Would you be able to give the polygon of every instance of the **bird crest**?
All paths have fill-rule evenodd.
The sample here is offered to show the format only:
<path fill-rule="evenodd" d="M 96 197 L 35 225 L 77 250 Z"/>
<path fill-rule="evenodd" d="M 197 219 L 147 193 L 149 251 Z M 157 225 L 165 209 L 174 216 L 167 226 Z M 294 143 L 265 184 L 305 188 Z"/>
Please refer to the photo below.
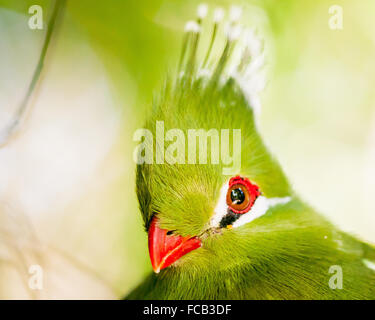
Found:
<path fill-rule="evenodd" d="M 185 31 L 178 68 L 178 79 L 185 84 L 192 85 L 196 80 L 200 80 L 201 85 L 214 88 L 224 86 L 229 81 L 234 80 L 240 88 L 249 105 L 253 110 L 255 115 L 259 115 L 261 107 L 259 96 L 265 85 L 266 79 L 266 74 L 264 66 L 265 56 L 264 43 L 258 35 L 254 27 L 246 27 L 241 24 L 242 9 L 238 6 L 232 6 L 227 14 L 222 8 L 216 8 L 210 13 L 207 4 L 200 4 L 197 10 L 197 19 L 186 22 Z"/>

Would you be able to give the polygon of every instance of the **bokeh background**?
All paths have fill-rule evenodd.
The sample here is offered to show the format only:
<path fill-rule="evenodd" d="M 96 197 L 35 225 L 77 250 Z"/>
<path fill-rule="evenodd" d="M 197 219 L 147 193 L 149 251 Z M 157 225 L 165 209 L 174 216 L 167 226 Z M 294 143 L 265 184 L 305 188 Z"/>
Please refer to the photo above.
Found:
<path fill-rule="evenodd" d="M 132 140 L 133 131 L 142 126 L 151 104 L 153 94 L 160 86 L 167 72 L 176 67 L 185 21 L 195 17 L 198 0 L 112 0 L 100 1 L 77 0 L 68 2 L 62 21 L 52 40 L 40 82 L 32 98 L 32 107 L 20 131 L 12 141 L 0 149 L 0 298 L 110 298 L 122 297 L 152 269 L 148 259 L 146 234 L 143 229 L 135 195 L 133 152 L 135 144 Z M 263 107 L 260 119 L 260 128 L 267 144 L 278 158 L 299 194 L 341 228 L 375 244 L 375 64 L 375 32 L 372 24 L 375 19 L 375 2 L 371 0 L 285 0 L 241 1 L 207 0 L 210 16 L 214 7 L 221 6 L 227 10 L 231 4 L 242 5 L 244 12 L 242 20 L 245 25 L 255 26 L 264 37 L 268 55 L 269 82 L 261 97 Z M 29 7 L 35 4 L 42 5 L 45 23 L 51 13 L 51 1 L 0 0 L 0 127 L 5 125 L 24 95 L 38 59 L 46 30 L 32 30 L 28 27 Z M 33 264 L 42 265 L 44 272 L 43 290 L 30 290 L 28 267 Z M 329 29 L 329 7 L 339 4 L 343 9 L 343 30 Z"/>

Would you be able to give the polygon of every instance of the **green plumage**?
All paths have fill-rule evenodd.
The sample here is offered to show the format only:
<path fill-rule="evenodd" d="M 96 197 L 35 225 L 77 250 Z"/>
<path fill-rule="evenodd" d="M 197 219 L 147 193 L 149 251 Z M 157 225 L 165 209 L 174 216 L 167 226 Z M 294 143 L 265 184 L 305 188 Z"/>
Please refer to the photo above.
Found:
<path fill-rule="evenodd" d="M 189 129 L 241 129 L 241 168 L 238 174 L 247 177 L 258 185 L 263 195 L 268 198 L 290 196 L 292 200 L 286 204 L 281 204 L 269 209 L 265 215 L 237 228 L 208 231 L 202 239 L 202 247 L 189 253 L 158 274 L 151 274 L 135 289 L 128 295 L 127 299 L 375 299 L 375 271 L 367 266 L 365 261 L 375 261 L 375 249 L 338 230 L 323 217 L 301 200 L 292 189 L 279 165 L 266 148 L 256 127 L 252 108 L 234 79 L 230 77 L 223 83 L 213 76 L 209 77 L 193 76 L 187 72 L 176 81 L 169 79 L 154 104 L 145 127 L 155 134 L 155 121 L 164 121 L 165 130 L 179 128 L 185 132 Z M 153 215 L 158 215 L 161 227 L 183 236 L 197 236 L 207 231 L 222 185 L 231 177 L 222 174 L 223 163 L 213 164 L 206 164 L 143 164 L 137 166 L 137 193 L 146 231 Z M 335 274 L 329 273 L 330 266 L 341 266 L 343 275 L 343 289 L 332 289 L 329 285 L 330 278 Z M 153 148 L 155 159 L 156 148 L 154 140 Z M 185 143 L 185 155 L 187 160 L 187 147 Z"/>

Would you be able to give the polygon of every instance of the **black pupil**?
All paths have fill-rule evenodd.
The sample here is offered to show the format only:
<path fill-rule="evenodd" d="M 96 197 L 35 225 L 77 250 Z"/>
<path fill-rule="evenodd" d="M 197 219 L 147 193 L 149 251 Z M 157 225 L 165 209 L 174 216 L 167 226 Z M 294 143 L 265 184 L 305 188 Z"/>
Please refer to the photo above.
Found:
<path fill-rule="evenodd" d="M 234 204 L 242 204 L 245 199 L 245 195 L 243 191 L 239 188 L 235 189 L 234 188 L 231 192 L 231 199 Z"/>

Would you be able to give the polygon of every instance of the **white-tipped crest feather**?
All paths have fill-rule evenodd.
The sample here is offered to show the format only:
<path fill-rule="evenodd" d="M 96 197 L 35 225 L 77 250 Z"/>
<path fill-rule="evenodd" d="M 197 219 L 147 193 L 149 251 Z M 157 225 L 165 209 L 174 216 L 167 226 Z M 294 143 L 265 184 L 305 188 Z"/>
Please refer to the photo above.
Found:
<path fill-rule="evenodd" d="M 263 48 L 263 43 L 257 35 L 255 28 L 244 28 L 239 22 L 242 12 L 241 6 L 233 6 L 230 8 L 228 21 L 224 26 L 224 31 L 226 44 L 224 44 L 221 58 L 218 60 L 216 55 L 212 62 L 212 48 L 217 46 L 214 42 L 221 42 L 220 38 L 217 33 L 222 32 L 219 23 L 224 17 L 224 10 L 221 8 L 215 8 L 213 15 L 213 19 L 214 25 L 211 38 L 204 61 L 200 63 L 195 60 L 197 56 L 196 53 L 198 46 L 199 36 L 186 41 L 187 46 L 182 54 L 182 62 L 186 62 L 187 67 L 198 65 L 201 67 L 196 70 L 195 76 L 199 78 L 213 76 L 218 77 L 218 84 L 224 84 L 229 78 L 233 78 L 238 84 L 249 104 L 253 109 L 256 115 L 260 114 L 261 106 L 259 95 L 260 91 L 265 87 L 266 79 L 266 74 L 263 67 L 265 60 L 265 56 Z M 207 16 L 208 8 L 206 4 L 200 4 L 197 9 L 198 17 L 197 21 L 188 21 L 185 26 L 186 33 L 201 33 L 201 20 Z M 192 50 L 188 61 L 184 51 L 188 52 Z"/>
<path fill-rule="evenodd" d="M 199 19 L 203 19 L 207 16 L 208 8 L 207 4 L 203 3 L 199 5 L 197 11 L 197 15 Z"/>
<path fill-rule="evenodd" d="M 200 32 L 200 28 L 199 24 L 195 21 L 191 20 L 192 21 L 188 21 L 185 25 L 185 32 L 199 33 Z"/>
<path fill-rule="evenodd" d="M 224 10 L 221 8 L 216 8 L 214 11 L 213 19 L 214 23 L 218 23 L 223 20 L 224 16 Z"/>
<path fill-rule="evenodd" d="M 229 14 L 229 17 L 231 22 L 235 22 L 237 21 L 241 18 L 242 12 L 242 8 L 238 6 L 231 6 Z"/>

